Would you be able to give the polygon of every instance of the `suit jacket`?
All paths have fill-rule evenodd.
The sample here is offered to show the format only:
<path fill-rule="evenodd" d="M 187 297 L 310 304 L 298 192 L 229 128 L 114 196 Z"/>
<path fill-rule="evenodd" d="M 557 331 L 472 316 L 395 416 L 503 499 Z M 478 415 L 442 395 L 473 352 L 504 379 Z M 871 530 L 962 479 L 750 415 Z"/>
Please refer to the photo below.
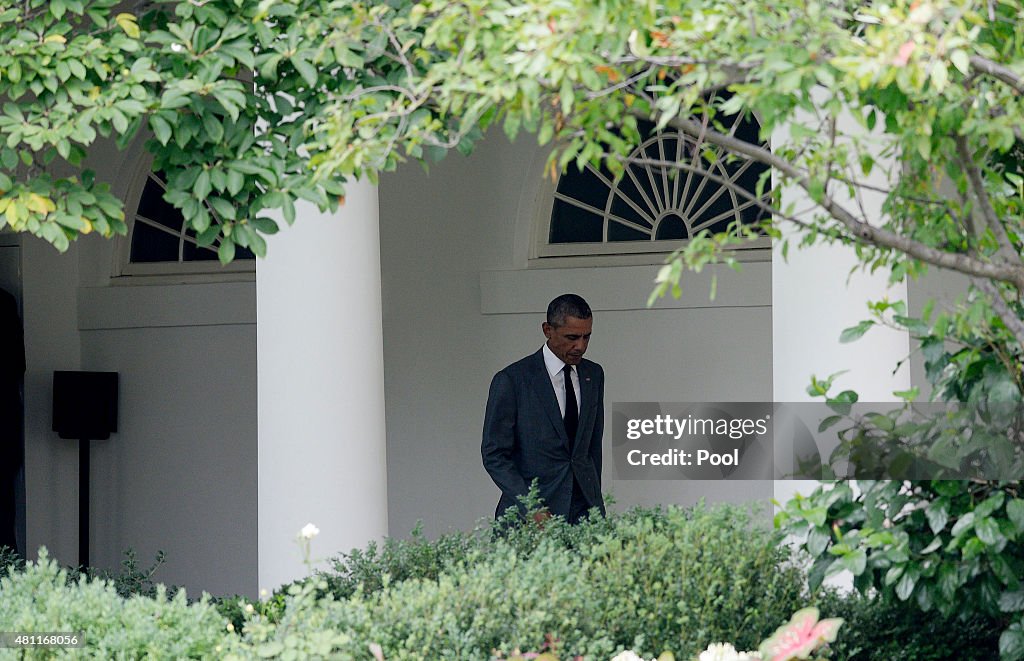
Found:
<path fill-rule="evenodd" d="M 577 366 L 580 388 L 580 414 L 576 437 L 570 448 L 562 417 L 541 350 L 499 371 L 492 379 L 486 408 L 481 447 L 483 465 L 501 491 L 496 518 L 510 507 L 518 506 L 517 497 L 525 495 L 536 477 L 541 498 L 551 513 L 568 517 L 574 476 L 590 506 L 605 511 L 600 484 L 602 461 L 602 439 L 604 423 L 604 374 L 600 365 L 585 359 Z"/>

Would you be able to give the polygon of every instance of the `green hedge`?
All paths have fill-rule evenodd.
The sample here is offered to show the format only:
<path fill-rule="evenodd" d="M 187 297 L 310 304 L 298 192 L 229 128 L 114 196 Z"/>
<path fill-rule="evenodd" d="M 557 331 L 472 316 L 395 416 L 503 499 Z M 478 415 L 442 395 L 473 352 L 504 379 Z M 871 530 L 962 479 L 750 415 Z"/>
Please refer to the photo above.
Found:
<path fill-rule="evenodd" d="M 272 599 L 261 603 L 237 599 L 187 601 L 184 591 L 172 595 L 149 580 L 158 566 L 140 570 L 129 553 L 116 582 L 63 571 L 43 554 L 40 562 L 15 567 L 0 582 L 0 631 L 84 631 L 87 648 L 81 651 L 37 650 L 25 658 L 266 658 L 299 659 L 319 657 L 370 658 L 370 644 L 377 644 L 387 660 L 435 658 L 488 659 L 497 649 L 508 656 L 515 650 L 554 650 L 562 660 L 578 654 L 604 661 L 623 649 L 633 649 L 649 658 L 669 649 L 680 659 L 691 658 L 711 642 L 727 641 L 749 650 L 809 601 L 802 591 L 805 579 L 776 535 L 741 507 L 637 509 L 571 526 L 554 520 L 542 528 L 532 524 L 486 528 L 429 540 L 418 530 L 407 540 L 389 540 L 336 558 L 330 570 L 281 589 Z M 853 661 L 996 659 L 1000 622 L 923 616 L 903 603 L 832 593 L 814 599 L 823 616 L 845 618 L 831 658 Z M 0 650 L 0 659 L 23 658 L 15 650 Z"/>
<path fill-rule="evenodd" d="M 640 510 L 571 527 L 558 523 L 512 527 L 498 537 L 478 534 L 462 541 L 442 540 L 438 547 L 457 549 L 450 561 L 416 537 L 405 546 L 397 541 L 372 552 L 346 556 L 336 563 L 336 572 L 321 576 L 320 590 L 298 586 L 280 623 L 249 624 L 248 642 L 258 645 L 296 645 L 330 630 L 349 634 L 334 650 L 355 656 L 364 654 L 368 643 L 380 644 L 386 659 L 459 658 L 487 659 L 493 650 L 540 649 L 553 640 L 561 658 L 578 654 L 601 660 L 629 647 L 649 657 L 668 649 L 685 658 L 704 649 L 711 642 L 726 640 L 751 649 L 805 603 L 801 590 L 803 577 L 774 533 L 752 521 L 745 508 L 706 506 L 691 509 Z M 385 566 L 406 580 L 391 582 Z"/>
<path fill-rule="evenodd" d="M 916 605 L 890 598 L 877 597 L 869 598 L 856 593 L 841 595 L 830 591 L 820 597 L 817 604 L 823 617 L 842 617 L 845 621 L 838 640 L 833 644 L 834 658 L 846 661 L 946 661 L 953 659 L 960 661 L 989 661 L 999 658 L 999 636 L 1006 623 L 996 619 L 973 616 L 963 618 L 957 615 L 943 616 L 936 612 L 923 613 Z"/>
<path fill-rule="evenodd" d="M 153 597 L 142 596 L 122 597 L 112 582 L 83 576 L 76 581 L 69 581 L 67 572 L 50 559 L 43 548 L 38 562 L 30 562 L 21 571 L 14 571 L 0 580 L 0 632 L 84 632 L 84 650 L 41 649 L 26 653 L 25 658 L 87 658 L 104 659 L 161 658 L 219 658 L 238 638 L 227 630 L 225 621 L 211 604 L 204 600 L 189 603 L 183 590 L 170 598 L 162 585 L 157 588 Z M 0 649 L 0 658 L 21 658 L 22 650 Z"/>
<path fill-rule="evenodd" d="M 326 656 L 368 658 L 370 644 L 379 644 L 387 660 L 435 658 L 488 659 L 495 650 L 555 648 L 562 658 L 577 654 L 602 660 L 627 647 L 652 657 L 668 648 L 684 659 L 715 641 L 726 640 L 752 648 L 802 605 L 802 576 L 773 532 L 755 523 L 741 507 L 697 508 L 692 509 L 639 510 L 571 527 L 553 521 L 541 529 L 532 524 L 504 529 L 499 536 L 485 530 L 428 543 L 422 536 L 343 556 L 330 573 L 290 586 L 281 596 L 281 609 L 261 604 L 248 613 L 243 601 L 229 606 L 246 630 L 241 636 L 228 632 L 228 623 L 207 600 L 187 604 L 183 591 L 170 600 L 162 590 L 154 597 L 122 598 L 110 582 L 82 579 L 74 584 L 49 560 L 33 563 L 0 581 L 0 630 L 86 631 L 86 658 L 139 658 L 149 654 L 163 658 L 253 658 L 259 655 L 283 658 Z"/>

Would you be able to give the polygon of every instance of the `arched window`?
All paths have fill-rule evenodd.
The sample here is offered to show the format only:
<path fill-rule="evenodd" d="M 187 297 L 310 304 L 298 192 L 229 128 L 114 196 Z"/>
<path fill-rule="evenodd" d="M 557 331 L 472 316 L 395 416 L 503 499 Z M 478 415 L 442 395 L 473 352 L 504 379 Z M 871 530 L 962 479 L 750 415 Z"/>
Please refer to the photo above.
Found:
<path fill-rule="evenodd" d="M 545 227 L 540 232 L 537 253 L 539 257 L 669 252 L 701 230 L 722 231 L 735 221 L 750 224 L 765 218 L 766 212 L 756 202 L 735 189 L 754 195 L 759 178 L 768 167 L 744 158 L 730 158 L 720 149 L 705 142 L 700 148 L 691 136 L 675 130 L 654 131 L 653 123 L 641 122 L 640 129 L 645 139 L 630 155 L 630 162 L 617 179 L 605 168 L 586 166 L 582 172 L 572 166 L 559 179 Z M 726 129 L 740 139 L 757 142 L 759 127 L 756 121 L 736 116 L 725 119 Z M 682 162 L 709 173 L 729 185 L 725 185 L 705 175 L 661 163 Z M 768 248 L 771 242 L 767 238 L 750 243 L 749 248 Z M 772 186 L 767 180 L 761 199 L 767 200 Z"/>
<path fill-rule="evenodd" d="M 144 177 L 140 176 L 129 195 L 127 209 L 136 209 L 128 215 L 128 235 L 122 255 L 120 275 L 216 274 L 227 273 L 252 273 L 255 269 L 255 255 L 247 249 L 237 246 L 234 262 L 226 266 L 220 265 L 217 253 L 218 241 L 208 246 L 199 246 L 194 230 L 185 227 L 183 213 L 164 200 L 166 176 L 160 172 L 148 172 Z M 208 213 L 215 218 L 217 214 L 207 206 Z"/>

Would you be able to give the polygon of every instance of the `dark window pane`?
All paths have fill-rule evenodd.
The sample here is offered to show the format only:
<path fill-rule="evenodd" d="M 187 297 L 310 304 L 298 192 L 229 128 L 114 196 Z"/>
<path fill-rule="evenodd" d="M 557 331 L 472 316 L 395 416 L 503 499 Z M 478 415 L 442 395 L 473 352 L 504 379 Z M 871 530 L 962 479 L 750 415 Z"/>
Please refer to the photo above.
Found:
<path fill-rule="evenodd" d="M 732 198 L 728 190 L 723 190 L 723 187 L 716 183 L 708 180 L 702 180 L 704 185 L 695 199 L 689 213 L 690 225 L 695 227 L 733 208 Z M 708 168 L 713 174 L 722 177 L 721 171 L 704 161 L 701 167 Z M 734 218 L 730 217 L 725 220 L 726 224 Z M 694 188 L 700 188 L 699 184 Z"/>
<path fill-rule="evenodd" d="M 657 215 L 657 206 L 661 197 L 661 188 L 663 184 L 659 168 L 651 168 L 650 174 L 646 167 L 635 164 L 629 167 L 641 190 L 646 196 L 646 200 L 635 187 L 630 177 L 626 175 L 625 180 L 629 181 L 632 192 L 628 196 L 642 209 L 649 212 L 653 215 Z M 659 158 L 654 154 L 649 152 L 645 158 Z"/>
<path fill-rule="evenodd" d="M 656 231 L 656 239 L 661 240 L 678 240 L 688 238 L 688 233 L 684 222 L 681 217 L 675 214 L 670 214 L 661 220 Z"/>
<path fill-rule="evenodd" d="M 186 241 L 183 247 L 183 261 L 187 262 L 192 261 L 211 261 L 218 260 L 218 256 L 215 247 L 212 249 L 198 247 L 194 244 Z"/>
<path fill-rule="evenodd" d="M 615 195 L 611 207 L 611 213 L 625 220 L 631 221 L 640 226 L 650 228 L 651 224 L 633 207 L 635 205 L 643 210 L 645 206 L 637 191 L 636 187 L 632 183 L 627 176 L 625 179 L 619 182 L 619 188 L 623 195 L 629 198 L 634 204 L 632 205 L 625 200 L 622 195 Z M 635 201 L 639 199 L 639 204 Z"/>
<path fill-rule="evenodd" d="M 132 234 L 130 261 L 134 263 L 151 262 L 178 262 L 178 256 L 179 238 L 141 222 L 135 222 Z"/>
<path fill-rule="evenodd" d="M 557 191 L 567 196 L 585 203 L 603 212 L 607 202 L 608 188 L 595 174 L 590 168 L 585 168 L 583 172 L 579 172 L 574 165 L 570 165 L 567 172 L 559 178 Z"/>
<path fill-rule="evenodd" d="M 603 238 L 602 217 L 560 200 L 555 200 L 552 210 L 549 241 L 551 243 L 601 242 Z"/>
<path fill-rule="evenodd" d="M 650 236 L 637 229 L 610 219 L 608 227 L 608 238 L 609 242 L 646 241 L 650 241 Z"/>
<path fill-rule="evenodd" d="M 138 214 L 148 219 L 152 220 L 176 231 L 180 230 L 183 220 L 182 213 L 163 199 L 164 189 L 151 178 L 148 178 L 139 203 Z"/>

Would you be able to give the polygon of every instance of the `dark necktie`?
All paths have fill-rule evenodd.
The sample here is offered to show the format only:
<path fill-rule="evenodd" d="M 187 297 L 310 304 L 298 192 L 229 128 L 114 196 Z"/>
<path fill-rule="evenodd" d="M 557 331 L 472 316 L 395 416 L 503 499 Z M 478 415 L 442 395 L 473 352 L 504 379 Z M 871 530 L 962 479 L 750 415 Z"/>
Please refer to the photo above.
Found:
<path fill-rule="evenodd" d="M 570 451 L 572 448 L 578 426 L 579 415 L 576 397 L 571 377 L 572 368 L 570 365 L 566 365 L 563 370 L 565 387 L 565 406 L 564 425 L 569 441 Z"/>

